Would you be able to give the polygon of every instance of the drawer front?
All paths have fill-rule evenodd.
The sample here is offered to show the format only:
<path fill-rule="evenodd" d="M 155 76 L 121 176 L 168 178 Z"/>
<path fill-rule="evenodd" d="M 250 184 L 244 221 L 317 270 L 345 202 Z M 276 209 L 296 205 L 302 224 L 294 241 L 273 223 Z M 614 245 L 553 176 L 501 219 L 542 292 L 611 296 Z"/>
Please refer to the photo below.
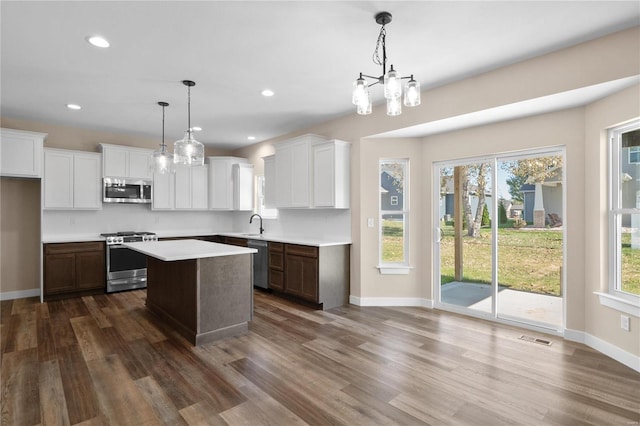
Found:
<path fill-rule="evenodd" d="M 105 242 L 82 242 L 80 243 L 52 243 L 44 245 L 44 251 L 45 255 L 52 254 L 77 253 L 75 252 L 101 251 L 104 251 L 105 247 Z"/>
<path fill-rule="evenodd" d="M 247 239 L 242 238 L 230 237 L 226 237 L 226 244 L 230 244 L 231 245 L 247 247 Z"/>
<path fill-rule="evenodd" d="M 271 251 L 276 252 L 281 252 L 281 254 L 284 250 L 284 245 L 283 243 L 273 242 L 269 242 L 268 244 L 270 252 Z"/>
<path fill-rule="evenodd" d="M 289 254 L 310 257 L 318 257 L 318 248 L 313 246 L 307 246 L 290 244 L 286 244 L 285 250 L 287 254 Z"/>
<path fill-rule="evenodd" d="M 279 270 L 283 270 L 284 268 L 284 254 L 282 253 L 274 252 L 270 251 L 269 254 L 269 267 L 273 269 L 274 268 Z"/>

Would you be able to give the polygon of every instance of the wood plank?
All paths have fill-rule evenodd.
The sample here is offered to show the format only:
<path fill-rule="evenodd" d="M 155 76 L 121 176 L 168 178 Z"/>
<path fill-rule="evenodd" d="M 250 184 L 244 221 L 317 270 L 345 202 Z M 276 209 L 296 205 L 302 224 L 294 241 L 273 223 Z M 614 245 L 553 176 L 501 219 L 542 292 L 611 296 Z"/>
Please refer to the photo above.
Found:
<path fill-rule="evenodd" d="M 153 408 L 156 414 L 161 420 L 164 425 L 187 425 L 186 421 L 180 416 L 180 414 L 174 405 L 165 393 L 161 386 L 151 377 L 147 376 L 134 381 L 141 391 L 149 406 Z"/>
<path fill-rule="evenodd" d="M 74 424 L 95 418 L 100 415 L 95 392 L 89 369 L 83 357 L 79 346 L 77 344 L 64 346 L 57 348 L 57 352 L 60 371 L 70 423 Z"/>
<path fill-rule="evenodd" d="M 104 358 L 93 359 L 87 362 L 91 376 L 96 392 L 101 412 L 108 420 L 110 424 L 158 425 L 162 422 L 148 403 L 135 383 L 128 378 L 126 370 L 117 355 L 110 355 Z"/>
<path fill-rule="evenodd" d="M 72 318 L 70 321 L 75 333 L 78 344 L 82 352 L 85 361 L 93 360 L 106 357 L 106 355 L 110 353 L 110 349 L 106 344 L 106 340 L 100 329 L 92 316 L 82 316 L 80 317 Z"/>
<path fill-rule="evenodd" d="M 82 299 L 87 309 L 98 325 L 101 328 L 111 327 L 112 325 L 93 297 L 94 296 L 86 296 L 81 298 Z"/>
<path fill-rule="evenodd" d="M 186 421 L 189 426 L 228 426 L 228 423 L 223 420 L 216 412 L 213 408 L 209 406 L 207 402 L 202 401 L 184 408 L 180 410 L 180 414 Z"/>
<path fill-rule="evenodd" d="M 70 425 L 60 370 L 57 360 L 50 360 L 45 362 L 40 362 L 39 367 L 39 394 L 41 406 L 40 407 L 42 422 L 43 425 Z"/>
<path fill-rule="evenodd" d="M 2 379 L 0 386 L 2 401 L 0 412 L 0 424 L 31 425 L 40 424 L 40 405 L 38 371 L 37 348 L 20 351 L 13 351 L 2 355 L 1 375 Z M 18 314 L 11 317 L 18 317 L 25 314 Z"/>

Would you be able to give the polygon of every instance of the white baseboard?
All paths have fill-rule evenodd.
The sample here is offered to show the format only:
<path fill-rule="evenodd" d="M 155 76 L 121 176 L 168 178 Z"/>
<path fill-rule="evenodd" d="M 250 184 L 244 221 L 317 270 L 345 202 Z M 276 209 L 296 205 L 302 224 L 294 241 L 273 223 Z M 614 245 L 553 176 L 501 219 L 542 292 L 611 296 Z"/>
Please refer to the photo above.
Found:
<path fill-rule="evenodd" d="M 34 289 L 16 291 L 4 292 L 0 292 L 0 301 L 17 299 L 33 297 L 40 297 L 40 291 L 39 287 Z"/>
<path fill-rule="evenodd" d="M 433 308 L 434 305 L 433 300 L 421 298 L 404 297 L 369 297 L 363 298 L 350 295 L 348 303 L 359 306 L 384 306 L 388 307 L 395 306 L 420 307 Z"/>
<path fill-rule="evenodd" d="M 584 332 L 580 331 L 565 329 L 564 336 L 565 339 L 577 342 L 582 343 L 635 370 L 640 372 L 640 357 L 626 351 L 608 342 Z"/>

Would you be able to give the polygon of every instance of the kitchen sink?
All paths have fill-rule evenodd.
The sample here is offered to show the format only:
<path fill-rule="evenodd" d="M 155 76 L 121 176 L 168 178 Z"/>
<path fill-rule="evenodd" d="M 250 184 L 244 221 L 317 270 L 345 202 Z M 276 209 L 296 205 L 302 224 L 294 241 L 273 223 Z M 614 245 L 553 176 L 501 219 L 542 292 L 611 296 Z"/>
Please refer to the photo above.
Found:
<path fill-rule="evenodd" d="M 256 234 L 244 233 L 246 234 L 241 234 L 242 236 L 247 237 L 262 238 L 262 235 L 260 234 Z"/>

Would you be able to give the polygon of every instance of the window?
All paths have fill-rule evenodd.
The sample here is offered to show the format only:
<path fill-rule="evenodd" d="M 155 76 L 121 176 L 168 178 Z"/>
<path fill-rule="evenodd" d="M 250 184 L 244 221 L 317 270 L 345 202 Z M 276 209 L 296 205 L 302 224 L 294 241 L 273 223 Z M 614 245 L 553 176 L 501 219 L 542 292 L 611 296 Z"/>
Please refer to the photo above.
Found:
<path fill-rule="evenodd" d="M 609 233 L 610 247 L 610 278 L 609 295 L 631 303 L 637 306 L 640 302 L 640 128 L 640 119 L 631 123 L 611 130 L 609 134 L 610 145 L 610 176 L 609 180 L 610 194 L 610 207 L 609 211 L 610 229 Z"/>
<path fill-rule="evenodd" d="M 379 202 L 380 218 L 380 263 L 379 268 L 381 273 L 407 274 L 409 267 L 409 244 L 408 240 L 409 230 L 409 159 L 382 159 L 380 163 L 380 197 Z"/>
<path fill-rule="evenodd" d="M 259 175 L 256 178 L 256 207 L 255 212 L 261 215 L 265 219 L 276 219 L 278 211 L 276 208 L 267 208 L 265 205 L 265 176 Z"/>

